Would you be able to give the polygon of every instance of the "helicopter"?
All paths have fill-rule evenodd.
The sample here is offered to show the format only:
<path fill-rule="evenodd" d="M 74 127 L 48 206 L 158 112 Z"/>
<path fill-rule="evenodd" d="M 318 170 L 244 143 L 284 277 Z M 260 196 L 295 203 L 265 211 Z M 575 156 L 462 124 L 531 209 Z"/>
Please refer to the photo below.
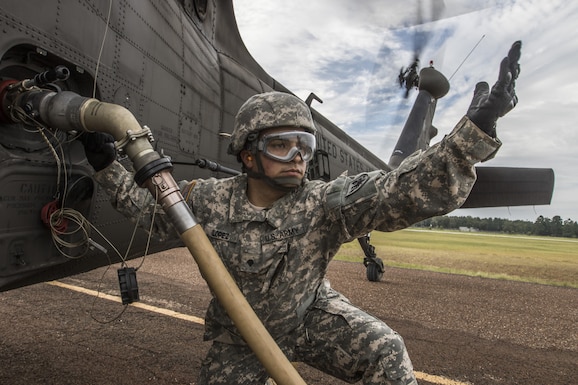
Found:
<path fill-rule="evenodd" d="M 282 380 L 296 373 L 243 297 L 180 194 L 175 179 L 222 178 L 239 172 L 239 164 L 226 152 L 234 118 L 241 104 L 254 94 L 272 90 L 292 92 L 267 73 L 246 49 L 237 27 L 232 0 L 215 1 L 193 0 L 141 1 L 81 0 L 57 5 L 41 0 L 4 0 L 0 6 L 0 23 L 4 37 L 0 41 L 0 262 L 0 291 L 13 290 L 32 284 L 59 279 L 107 265 L 126 262 L 146 254 L 187 245 L 212 293 L 223 305 L 243 337 L 277 383 L 303 383 Z M 420 71 L 419 93 L 389 162 L 382 161 L 314 108 L 310 108 L 316 125 L 318 149 L 309 165 L 308 178 L 330 180 L 346 172 L 357 174 L 378 169 L 391 171 L 397 163 L 419 149 L 427 148 L 436 131 L 432 123 L 437 100 L 446 93 L 450 85 L 438 70 L 425 68 Z M 93 180 L 94 171 L 88 163 L 79 136 L 85 132 L 113 130 L 122 165 L 135 171 L 135 180 L 150 191 L 160 191 L 158 201 L 181 237 L 173 242 L 158 242 L 112 208 L 109 198 Z M 481 207 L 549 204 L 553 192 L 553 173 L 552 169 L 479 168 L 477 182 L 463 207 Z M 139 299 L 134 267 L 118 269 L 123 305 Z M 359 240 L 366 254 L 365 263 L 369 280 L 380 280 L 384 268 L 367 236 Z"/>
<path fill-rule="evenodd" d="M 106 195 L 93 180 L 94 171 L 87 162 L 77 129 L 64 129 L 68 122 L 78 118 L 77 111 L 67 104 L 59 110 L 40 99 L 22 95 L 77 95 L 106 102 L 127 109 L 146 130 L 142 135 L 150 139 L 153 149 L 171 161 L 172 176 L 177 180 L 229 176 L 239 172 L 239 164 L 226 151 L 236 112 L 244 101 L 254 94 L 271 90 L 292 92 L 266 72 L 247 50 L 238 31 L 232 0 L 209 2 L 205 0 L 130 1 L 84 0 L 58 6 L 42 0 L 4 0 L 0 6 L 0 24 L 4 33 L 0 45 L 0 255 L 0 291 L 13 290 L 24 286 L 65 277 L 182 245 L 179 239 L 172 243 L 157 242 L 113 209 Z M 310 108 L 316 125 L 318 147 L 309 167 L 308 178 L 330 180 L 345 172 L 356 174 L 377 169 L 392 170 L 411 153 L 427 147 L 437 131 L 432 123 L 437 100 L 447 93 L 449 85 L 444 76 L 432 67 L 419 70 L 415 61 L 418 95 L 389 162 L 383 161 L 315 109 Z M 485 207 L 550 204 L 554 176 L 552 169 L 477 167 L 478 179 L 464 207 Z M 384 271 L 383 261 L 377 256 L 368 236 L 359 240 L 364 252 L 368 281 L 380 281 Z M 64 209 L 73 212 L 70 218 L 56 225 L 50 219 L 53 212 Z M 121 164 L 131 169 L 131 158 L 120 157 Z"/>
<path fill-rule="evenodd" d="M 401 88 L 405 88 L 405 92 L 404 97 L 407 99 L 411 90 L 414 89 L 418 89 L 419 85 L 419 68 L 420 62 L 417 55 L 411 65 L 406 68 L 402 67 L 400 70 L 398 77 L 398 81 Z"/>
<path fill-rule="evenodd" d="M 413 58 L 410 64 L 406 67 L 401 66 L 398 76 L 398 81 L 400 88 L 404 89 L 404 98 L 407 99 L 411 91 L 419 89 L 420 75 L 420 57 L 430 37 L 431 32 L 419 28 L 426 23 L 424 15 L 422 1 L 418 0 L 416 3 L 415 19 L 413 28 Z M 432 0 L 430 3 L 430 22 L 434 22 L 440 19 L 445 7 L 444 0 Z M 431 59 L 428 66 L 433 67 L 433 62 Z"/>

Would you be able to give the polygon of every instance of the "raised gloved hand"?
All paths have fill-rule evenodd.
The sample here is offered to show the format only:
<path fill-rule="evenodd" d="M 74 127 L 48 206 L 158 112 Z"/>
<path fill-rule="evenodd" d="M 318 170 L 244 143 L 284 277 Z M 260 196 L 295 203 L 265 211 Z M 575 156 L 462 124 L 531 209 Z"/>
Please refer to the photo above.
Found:
<path fill-rule="evenodd" d="M 521 41 L 516 41 L 509 50 L 508 55 L 502 60 L 498 79 L 490 91 L 488 83 L 482 81 L 476 85 L 473 98 L 466 115 L 473 123 L 489 135 L 496 138 L 496 123 L 498 118 L 503 116 L 512 109 L 519 102 L 515 92 L 515 82 L 520 72 L 520 67 L 518 62 L 521 55 Z"/>
<path fill-rule="evenodd" d="M 114 143 L 114 139 L 110 134 L 98 132 L 84 132 L 78 138 L 83 145 L 85 150 L 86 157 L 89 163 L 94 169 L 95 171 L 99 171 L 107 167 L 115 160 L 117 155 Z"/>

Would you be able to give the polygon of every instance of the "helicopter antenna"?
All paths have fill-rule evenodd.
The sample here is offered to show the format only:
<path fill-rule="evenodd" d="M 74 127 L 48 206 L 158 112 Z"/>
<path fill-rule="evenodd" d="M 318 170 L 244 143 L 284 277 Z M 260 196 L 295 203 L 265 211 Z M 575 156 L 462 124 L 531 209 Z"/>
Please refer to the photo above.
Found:
<path fill-rule="evenodd" d="M 485 39 L 485 34 L 484 34 L 475 45 L 468 54 L 463 60 L 454 72 L 449 78 L 448 81 L 452 81 L 451 80 L 465 62 L 477 47 L 483 39 L 484 37 Z"/>

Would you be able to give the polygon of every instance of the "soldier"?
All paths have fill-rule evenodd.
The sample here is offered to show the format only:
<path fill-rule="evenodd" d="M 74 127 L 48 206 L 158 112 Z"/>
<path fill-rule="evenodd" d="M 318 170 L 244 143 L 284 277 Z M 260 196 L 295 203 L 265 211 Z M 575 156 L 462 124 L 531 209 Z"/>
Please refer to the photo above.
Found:
<path fill-rule="evenodd" d="M 343 175 L 330 182 L 306 180 L 306 168 L 314 153 L 316 128 L 308 106 L 295 96 L 286 93 L 272 92 L 255 95 L 244 103 L 236 116 L 229 151 L 241 162 L 243 173 L 235 177 L 181 182 L 182 193 L 236 282 L 272 336 L 291 361 L 302 362 L 350 383 L 360 381 L 364 384 L 417 384 L 403 338 L 382 321 L 361 310 L 332 288 L 325 277 L 328 265 L 343 244 L 375 230 L 394 231 L 430 217 L 444 214 L 460 206 L 466 199 L 475 181 L 474 164 L 492 157 L 501 145 L 494 130 L 497 119 L 513 108 L 517 101 L 514 84 L 519 71 L 520 42 L 516 42 L 502 62 L 498 81 L 490 91 L 487 83 L 478 83 L 468 111 L 451 133 L 425 151 L 415 153 L 390 173 L 380 170 L 352 176 Z M 213 298 L 206 314 L 205 339 L 213 341 L 200 373 L 199 384 L 264 384 L 268 376 L 219 303 Z M 132 175 L 110 156 L 106 141 L 93 139 L 84 141 L 89 161 L 97 171 L 94 178 L 108 191 L 115 207 L 129 217 L 136 218 L 142 210 L 150 210 L 152 199 L 148 192 L 136 186 Z M 161 215 L 155 215 L 154 235 L 163 238 L 175 238 L 177 234 Z"/>

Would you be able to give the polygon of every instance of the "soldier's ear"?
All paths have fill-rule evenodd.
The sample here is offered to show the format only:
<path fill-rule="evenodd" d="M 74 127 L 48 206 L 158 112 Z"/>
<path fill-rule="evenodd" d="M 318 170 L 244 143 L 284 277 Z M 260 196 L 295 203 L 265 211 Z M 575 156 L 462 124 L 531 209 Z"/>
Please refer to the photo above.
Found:
<path fill-rule="evenodd" d="M 240 154 L 241 160 L 246 168 L 250 169 L 253 165 L 254 158 L 252 154 L 247 150 L 242 150 Z"/>

